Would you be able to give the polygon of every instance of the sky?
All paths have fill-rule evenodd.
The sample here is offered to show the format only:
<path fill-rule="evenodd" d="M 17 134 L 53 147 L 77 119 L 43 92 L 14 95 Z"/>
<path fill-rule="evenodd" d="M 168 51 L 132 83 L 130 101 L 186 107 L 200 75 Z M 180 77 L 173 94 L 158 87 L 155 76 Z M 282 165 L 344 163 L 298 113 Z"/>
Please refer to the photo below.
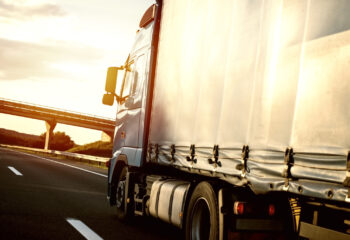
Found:
<path fill-rule="evenodd" d="M 132 46 L 139 22 L 147 8 L 153 4 L 155 0 L 83 0 L 0 0 L 0 98 L 8 99 L 101 116 L 115 119 L 116 105 L 110 107 L 102 104 L 102 99 L 107 69 L 110 66 L 119 66 L 124 63 Z M 45 122 L 28 118 L 19 117 L 0 113 L 0 127 L 26 133 L 39 135 L 46 131 Z M 57 124 L 55 131 L 64 131 L 78 144 L 84 144 L 101 139 L 101 132 L 62 124 Z"/>

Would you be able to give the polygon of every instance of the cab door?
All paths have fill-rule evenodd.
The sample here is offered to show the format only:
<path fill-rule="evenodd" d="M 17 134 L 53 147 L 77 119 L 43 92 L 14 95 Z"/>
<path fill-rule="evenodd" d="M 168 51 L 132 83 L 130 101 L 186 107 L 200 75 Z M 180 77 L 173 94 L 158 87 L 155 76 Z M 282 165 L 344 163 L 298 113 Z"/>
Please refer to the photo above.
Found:
<path fill-rule="evenodd" d="M 144 88 L 148 85 L 146 84 L 147 75 L 146 66 L 147 52 L 144 52 L 129 58 L 125 66 L 125 73 L 121 93 L 124 99 L 118 106 L 117 117 L 116 121 L 115 150 L 119 150 L 119 153 L 127 156 L 128 161 L 128 165 L 135 166 L 141 166 L 142 140 L 140 142 L 140 135 L 142 135 L 144 128 L 142 119 L 144 116 L 143 106 Z"/>

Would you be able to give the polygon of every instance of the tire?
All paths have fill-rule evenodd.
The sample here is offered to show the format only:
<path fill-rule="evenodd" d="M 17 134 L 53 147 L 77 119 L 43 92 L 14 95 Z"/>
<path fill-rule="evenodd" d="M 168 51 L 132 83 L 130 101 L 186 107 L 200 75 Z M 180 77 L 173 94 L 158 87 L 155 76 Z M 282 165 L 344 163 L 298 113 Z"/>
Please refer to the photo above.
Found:
<path fill-rule="evenodd" d="M 219 230 L 218 205 L 217 196 L 212 186 L 207 182 L 200 182 L 196 187 L 193 192 L 188 205 L 186 219 L 185 235 L 187 240 L 217 240 L 219 237 Z"/>
<path fill-rule="evenodd" d="M 126 178 L 128 170 L 126 166 L 124 166 L 121 170 L 119 174 L 118 181 L 116 187 L 116 193 L 115 191 L 116 197 L 116 214 L 118 219 L 120 220 L 124 220 L 124 221 L 130 218 L 132 216 L 131 215 L 128 210 L 126 200 L 125 202 L 126 196 L 125 198 L 126 190 L 126 186 L 127 186 L 126 182 Z"/>

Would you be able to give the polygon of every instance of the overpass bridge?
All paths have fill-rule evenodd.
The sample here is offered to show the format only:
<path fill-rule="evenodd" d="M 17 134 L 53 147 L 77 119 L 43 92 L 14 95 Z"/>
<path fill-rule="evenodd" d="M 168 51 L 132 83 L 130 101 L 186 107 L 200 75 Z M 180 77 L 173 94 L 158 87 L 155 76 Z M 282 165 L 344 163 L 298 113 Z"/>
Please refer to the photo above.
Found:
<path fill-rule="evenodd" d="M 44 106 L 0 98 L 0 113 L 9 114 L 24 117 L 41 120 L 45 121 L 47 130 L 46 132 L 45 149 L 49 149 L 49 140 L 52 133 L 57 123 L 81 127 L 91 129 L 102 131 L 110 137 L 110 139 L 113 139 L 115 124 L 115 120 L 87 114 L 60 109 Z"/>

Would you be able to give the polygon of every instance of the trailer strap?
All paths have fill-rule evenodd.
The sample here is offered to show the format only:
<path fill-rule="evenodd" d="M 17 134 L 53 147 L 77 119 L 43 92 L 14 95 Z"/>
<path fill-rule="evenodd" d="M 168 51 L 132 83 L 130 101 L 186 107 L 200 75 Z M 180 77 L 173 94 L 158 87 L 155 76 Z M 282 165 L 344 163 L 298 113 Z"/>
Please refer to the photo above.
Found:
<path fill-rule="evenodd" d="M 348 190 L 348 194 L 347 198 L 350 199 L 350 151 L 348 151 L 347 157 L 346 172 L 346 177 L 343 183 L 344 186 L 349 188 Z"/>
<path fill-rule="evenodd" d="M 195 146 L 193 143 L 190 147 L 190 156 L 186 156 L 186 160 L 192 163 L 193 164 L 197 162 L 197 159 L 195 157 Z"/>
<path fill-rule="evenodd" d="M 213 150 L 213 157 L 208 159 L 209 164 L 213 164 L 214 165 L 214 169 L 215 168 L 219 166 L 220 167 L 222 166 L 221 162 L 217 159 L 219 159 L 219 147 L 218 145 L 214 145 Z"/>
<path fill-rule="evenodd" d="M 159 145 L 157 144 L 155 144 L 155 162 L 158 162 L 159 152 Z"/>
<path fill-rule="evenodd" d="M 148 146 L 148 150 L 147 153 L 148 151 L 147 157 L 148 155 L 148 161 L 151 162 L 152 162 L 152 156 L 153 148 L 151 142 Z"/>
<path fill-rule="evenodd" d="M 286 148 L 284 158 L 284 165 L 285 163 L 284 169 L 282 173 L 282 177 L 286 178 L 285 179 L 285 187 L 288 187 L 289 183 L 289 179 L 293 178 L 292 177 L 291 170 L 292 165 L 293 167 L 294 161 L 294 157 L 293 148 Z"/>
<path fill-rule="evenodd" d="M 175 157 L 176 149 L 174 144 L 172 144 L 170 148 L 171 160 L 172 163 L 176 162 L 175 161 Z"/>
<path fill-rule="evenodd" d="M 247 162 L 249 157 L 249 147 L 248 145 L 244 145 L 242 149 L 241 159 L 242 171 L 241 176 L 244 177 L 246 173 L 247 172 L 248 172 Z"/>

